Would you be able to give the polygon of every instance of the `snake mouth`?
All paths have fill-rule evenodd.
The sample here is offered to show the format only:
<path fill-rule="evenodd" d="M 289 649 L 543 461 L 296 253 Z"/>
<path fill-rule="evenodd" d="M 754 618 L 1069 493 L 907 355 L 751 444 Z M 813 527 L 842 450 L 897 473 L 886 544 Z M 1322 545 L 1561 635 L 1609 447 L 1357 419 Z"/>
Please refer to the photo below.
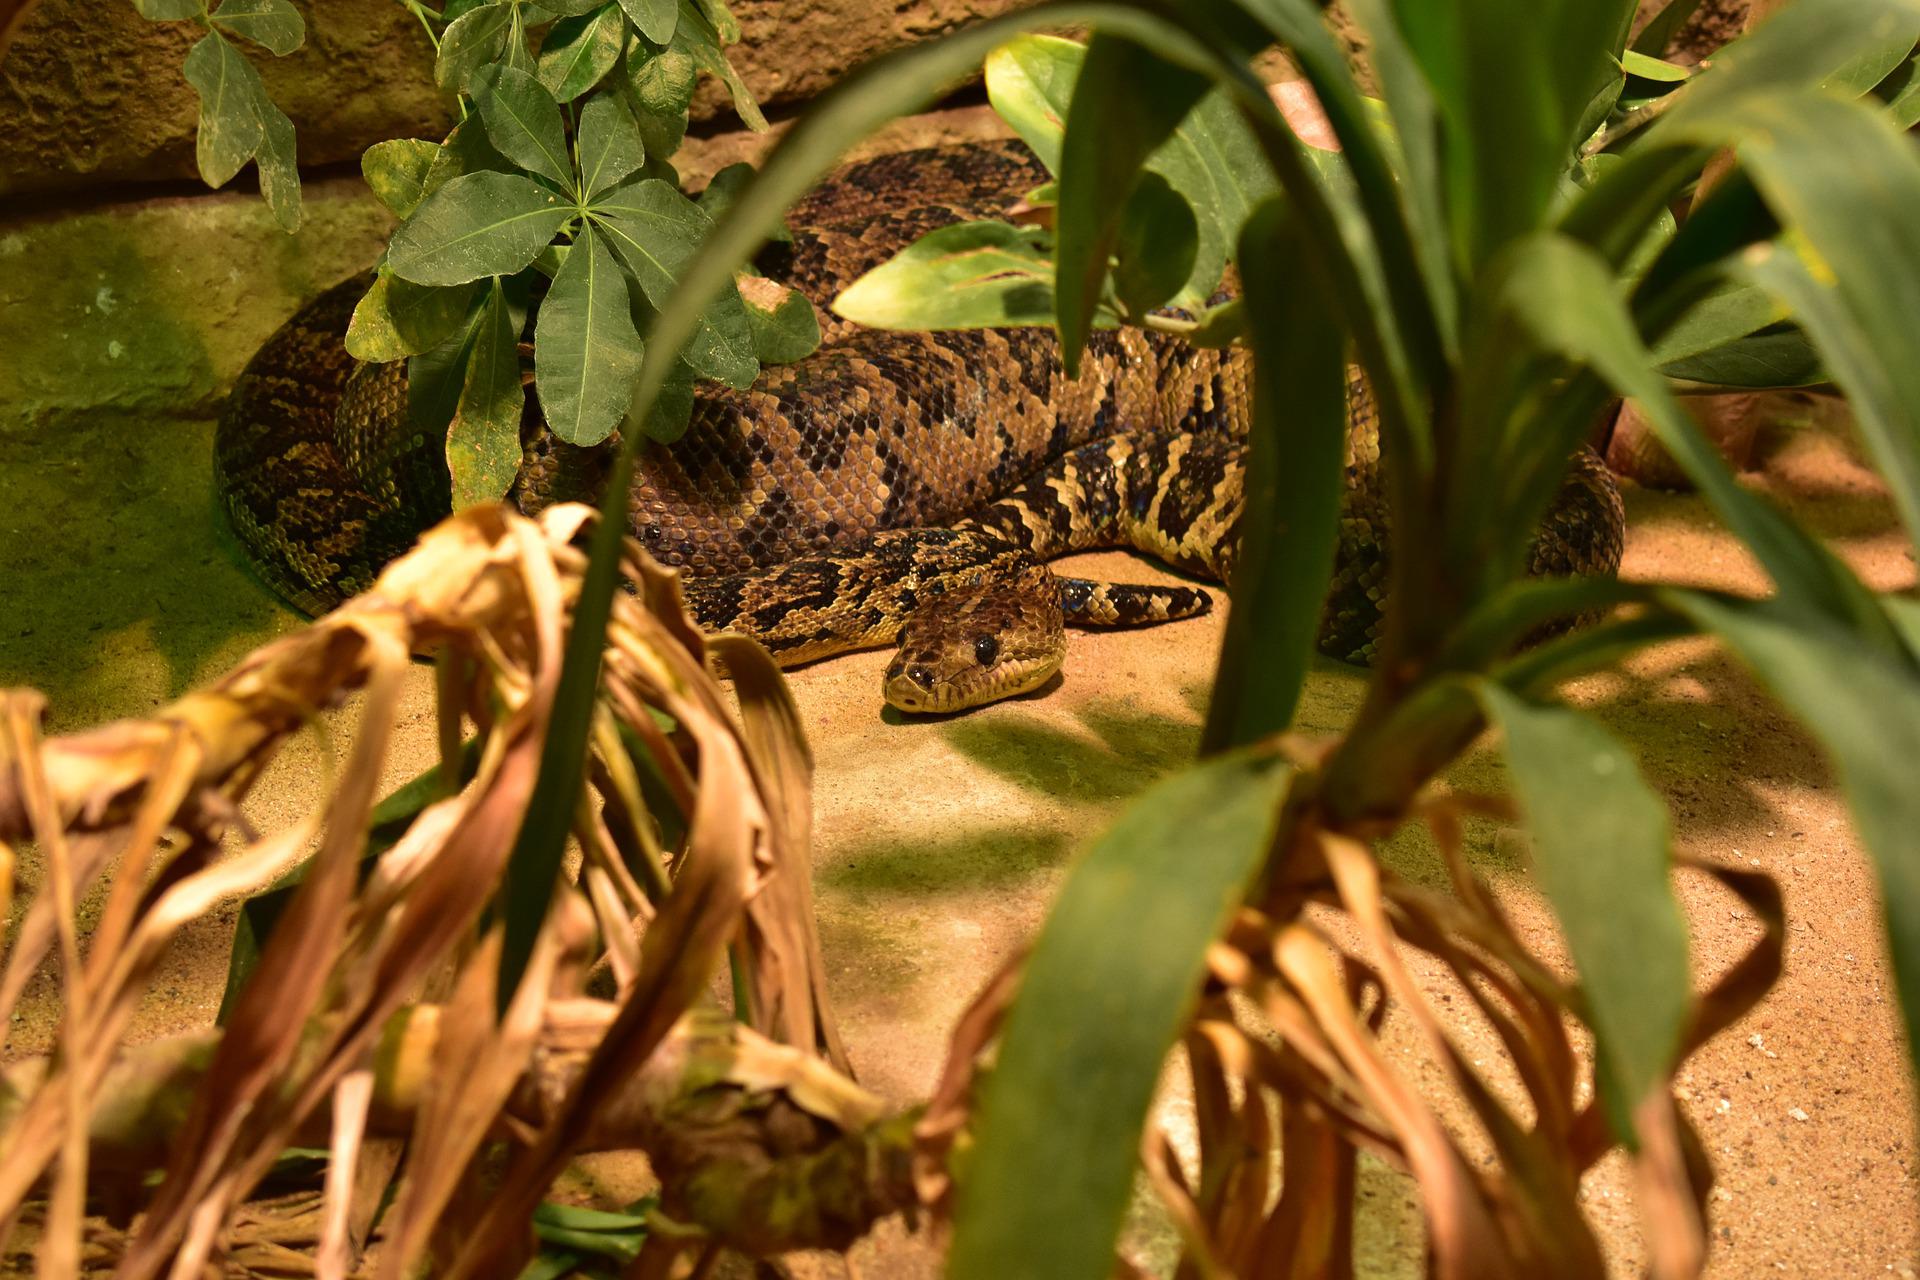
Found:
<path fill-rule="evenodd" d="M 987 678 L 962 681 L 936 680 L 929 685 L 918 682 L 907 673 L 889 668 L 884 687 L 885 702 L 899 710 L 915 714 L 947 714 L 966 710 L 1033 691 L 1046 683 L 1060 668 L 1063 656 L 1050 656 L 1026 661 L 1004 663 Z"/>

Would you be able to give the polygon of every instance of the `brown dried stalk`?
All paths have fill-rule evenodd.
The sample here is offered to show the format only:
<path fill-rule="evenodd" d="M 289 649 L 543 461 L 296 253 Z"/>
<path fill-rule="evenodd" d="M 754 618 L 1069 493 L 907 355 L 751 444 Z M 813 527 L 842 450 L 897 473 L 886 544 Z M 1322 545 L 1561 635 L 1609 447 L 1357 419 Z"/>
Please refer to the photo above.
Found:
<path fill-rule="evenodd" d="M 287 1145 L 320 1130 L 336 1156 L 321 1215 L 320 1274 L 346 1274 L 395 1163 L 390 1136 L 411 1135 L 402 1197 L 385 1222 L 379 1274 L 408 1274 L 431 1256 L 454 1274 L 496 1274 L 529 1247 L 528 1213 L 573 1153 L 616 1137 L 659 1143 L 661 1172 L 693 1180 L 675 1196 L 719 1238 L 767 1249 L 845 1237 L 845 1205 L 810 1222 L 767 1223 L 715 1200 L 713 1189 L 797 1175 L 755 1156 L 751 1126 L 713 1158 L 679 1110 L 721 1088 L 739 1108 L 789 1106 L 817 1126 L 817 1157 L 860 1147 L 884 1117 L 850 1081 L 825 995 L 807 873 L 811 763 L 786 686 L 758 647 L 731 642 L 723 655 L 736 682 L 737 717 L 708 670 L 706 643 L 681 612 L 677 580 L 629 543 L 622 568 L 636 591 L 616 599 L 608 633 L 589 794 L 576 811 L 587 895 L 558 894 L 524 980 L 500 1021 L 493 1019 L 498 928 L 484 928 L 536 776 L 584 555 L 572 545 L 591 511 L 560 506 L 534 522 L 497 507 L 468 510 L 431 531 L 365 595 L 251 656 L 221 680 L 152 717 L 43 742 L 37 694 L 8 693 L 0 705 L 0 865 L 10 886 L 13 842 L 34 840 L 46 871 L 0 976 L 0 1026 L 43 961 L 57 955 L 65 998 L 56 1049 L 0 1098 L 0 1221 L 16 1221 L 30 1193 L 47 1188 L 38 1252 L 43 1273 L 73 1274 L 83 1262 L 87 1193 L 112 1180 L 140 1214 L 119 1242 L 118 1275 L 189 1274 L 225 1251 L 247 1196 Z M 125 1030 L 164 951 L 183 927 L 223 901 L 263 889 L 309 852 L 307 870 L 221 1032 L 128 1057 Z M 438 657 L 443 764 L 451 764 L 467 721 L 478 738 L 475 776 L 419 811 L 361 881 L 370 815 L 406 666 L 417 652 Z M 352 744 L 324 801 L 286 831 L 255 833 L 241 811 L 251 787 L 286 740 L 356 690 L 364 691 Z M 727 1052 L 682 1087 L 634 1091 L 665 1067 L 728 950 L 740 958 L 749 1029 L 726 1029 Z M 679 812 L 650 812 L 621 733 L 640 743 Z M 607 965 L 620 996 L 588 1017 L 579 1001 L 588 973 Z M 92 936 L 82 938 L 75 912 L 109 865 L 117 866 Z M 167 1176 L 144 1206 L 127 1174 L 159 1164 Z M 504 1140 L 515 1155 L 479 1196 L 487 1150 Z M 856 1193 L 862 1226 L 899 1199 Z M 396 1101 L 394 1072 L 413 1071 L 417 1096 Z M 450 993 L 443 1009 L 417 1003 L 430 989 Z"/>

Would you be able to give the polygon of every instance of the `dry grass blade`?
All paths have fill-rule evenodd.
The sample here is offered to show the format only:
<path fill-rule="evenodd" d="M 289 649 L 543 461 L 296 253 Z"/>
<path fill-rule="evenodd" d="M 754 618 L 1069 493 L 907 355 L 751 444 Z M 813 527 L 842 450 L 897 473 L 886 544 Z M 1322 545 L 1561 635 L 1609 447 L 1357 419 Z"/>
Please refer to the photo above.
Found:
<path fill-rule="evenodd" d="M 0 844 L 34 839 L 49 869 L 0 980 L 0 1005 L 9 1011 L 50 950 L 59 953 L 69 1009 L 59 1055 L 9 1067 L 0 1094 L 0 1218 L 14 1218 L 50 1169 L 58 1171 L 39 1234 L 42 1274 L 69 1274 L 108 1259 L 127 1277 L 196 1271 L 217 1256 L 263 1269 L 350 1274 L 402 1133 L 414 1131 L 405 1195 L 386 1223 L 382 1273 L 401 1274 L 431 1249 L 465 1249 L 469 1274 L 492 1274 L 526 1246 L 527 1215 L 571 1153 L 596 1144 L 686 1146 L 669 1117 L 688 1090 L 720 1090 L 815 1117 L 824 1152 L 864 1150 L 875 1174 L 869 1217 L 905 1202 L 881 1152 L 905 1166 L 908 1133 L 815 1050 L 845 1062 L 825 998 L 806 878 L 811 762 L 784 686 L 762 654 L 730 647 L 741 707 L 735 714 L 707 669 L 704 641 L 679 611 L 677 581 L 629 544 L 625 568 L 639 590 L 613 604 L 590 794 L 579 805 L 593 907 L 562 893 L 536 945 L 535 966 L 499 1025 L 491 1015 L 495 946 L 476 929 L 498 886 L 534 781 L 585 555 L 571 543 L 591 512 L 560 506 L 535 523 L 497 508 L 472 509 L 432 530 L 362 598 L 247 658 L 226 677 L 155 716 L 42 743 L 32 694 L 9 694 L 0 757 Z M 157 962 L 179 930 L 232 896 L 261 890 L 310 847 L 316 852 L 221 1031 L 129 1050 L 121 1040 Z M 437 652 L 443 787 L 361 877 L 375 787 L 411 653 Z M 280 832 L 254 833 L 238 816 L 247 793 L 287 737 L 357 690 L 365 690 L 353 743 L 321 809 Z M 319 1256 L 236 1234 L 249 1194 L 288 1144 L 330 1141 L 337 1161 L 302 1238 Z M 164 1165 L 168 1175 L 127 1234 L 94 1232 L 80 1257 L 87 1160 L 130 1175 Z M 732 941 L 752 940 L 747 999 L 787 1050 L 728 1021 L 691 1018 Z M 595 958 L 595 910 L 604 935 L 625 937 L 622 1000 L 610 1006 L 580 999 Z M 459 1193 L 502 1143 L 520 1148 L 485 1214 Z M 117 857 L 101 926 L 88 941 L 74 925 L 75 898 Z M 627 745 L 646 754 L 677 813 L 649 813 Z M 456 972 L 454 1003 L 444 1009 L 412 1003 Z M 371 1184 L 355 1168 L 362 1142 L 380 1144 Z M 766 1236 L 777 1224 L 730 1222 L 719 1233 Z M 457 739 L 468 718 L 478 733 L 470 753 Z M 465 755 L 473 766 L 463 786 L 451 766 Z M 218 858 L 221 837 L 238 833 L 239 848 Z M 781 1177 L 820 1176 L 802 1161 Z"/>

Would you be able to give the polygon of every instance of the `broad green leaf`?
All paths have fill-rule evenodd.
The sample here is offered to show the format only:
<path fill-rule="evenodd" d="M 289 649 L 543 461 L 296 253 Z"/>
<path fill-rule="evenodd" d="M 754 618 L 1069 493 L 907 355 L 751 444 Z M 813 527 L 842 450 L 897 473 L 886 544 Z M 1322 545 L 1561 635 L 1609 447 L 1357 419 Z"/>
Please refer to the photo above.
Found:
<path fill-rule="evenodd" d="M 1644 781 L 1632 756 L 1591 718 L 1564 706 L 1531 704 L 1491 681 L 1478 683 L 1478 695 L 1490 721 L 1504 733 L 1508 773 L 1534 839 L 1535 876 L 1554 909 L 1581 981 L 1595 1038 L 1600 1088 L 1615 1135 L 1634 1148 L 1633 1108 L 1664 1079 L 1673 1062 L 1690 1002 L 1686 926 L 1669 884 L 1669 819 L 1664 805 Z"/>
<path fill-rule="evenodd" d="M 638 126 L 621 96 L 615 93 L 601 92 L 588 99 L 580 109 L 577 148 L 582 193 L 589 201 L 609 190 L 637 170 L 645 162 L 645 153 Z"/>
<path fill-rule="evenodd" d="M 1141 317 L 1167 303 L 1186 283 L 1198 249 L 1198 231 L 1194 213 L 1187 201 L 1156 173 L 1145 172 L 1129 197 L 1121 216 L 1116 239 L 1112 279 L 1116 295 L 1130 316 Z"/>
<path fill-rule="evenodd" d="M 818 348 L 821 338 L 817 315 L 809 298 L 801 292 L 758 277 L 748 277 L 739 281 L 738 285 L 750 325 L 755 356 L 763 365 L 791 363 L 805 358 Z"/>
<path fill-rule="evenodd" d="M 1286 289 L 1248 289 L 1243 296 L 1247 340 L 1254 356 L 1254 400 L 1240 526 L 1240 557 L 1233 573 L 1234 606 L 1229 613 L 1202 743 L 1203 752 L 1216 752 L 1286 730 L 1297 706 L 1327 598 L 1343 494 L 1348 416 L 1345 336 L 1329 298 L 1330 284 L 1312 260 L 1312 243 L 1277 197 L 1261 207 L 1245 227 L 1240 253 L 1250 279 L 1286 279 Z"/>
<path fill-rule="evenodd" d="M 410 216 L 427 193 L 429 174 L 441 147 L 427 140 L 407 138 L 375 143 L 362 154 L 361 163 L 363 178 L 376 196 L 396 216 L 404 219 Z"/>
<path fill-rule="evenodd" d="M 867 327 L 895 329 L 951 329 L 1053 324 L 1053 265 L 1045 250 L 1046 235 L 1038 229 L 989 221 L 954 224 L 930 233 L 852 283 L 833 300 L 830 308 L 838 315 Z"/>
<path fill-rule="evenodd" d="M 1589 250 L 1562 236 L 1541 233 L 1513 247 L 1505 264 L 1500 301 L 1545 351 L 1561 354 L 1587 365 L 1621 394 L 1638 400 L 1654 433 L 1730 527 L 1762 563 L 1784 597 L 1797 607 L 1864 627 L 1884 641 L 1887 627 L 1872 599 L 1849 570 L 1766 501 L 1740 487 L 1723 460 L 1678 403 L 1664 379 L 1655 372 L 1602 260 Z M 1568 440 L 1560 456 L 1570 453 L 1575 441 Z"/>
<path fill-rule="evenodd" d="M 957 1185 L 954 1233 L 947 1274 L 959 1280 L 1091 1280 L 1111 1274 L 1114 1245 L 1133 1187 L 1142 1125 L 1164 1062 L 1198 997 L 1208 947 L 1224 927 L 1265 859 L 1291 772 L 1276 760 L 1238 753 L 1210 759 L 1155 786 L 1135 800 L 1072 868 L 1027 960 L 993 1068 L 980 1086 L 973 1121 L 974 1143 Z"/>
<path fill-rule="evenodd" d="M 382 271 L 356 307 L 346 338 L 347 351 L 358 359 L 382 362 L 427 351 L 447 340 L 467 319 L 478 288 L 476 283 L 444 287 L 418 285 Z"/>
<path fill-rule="evenodd" d="M 204 0 L 134 0 L 135 9 L 145 18 L 154 21 L 170 21 L 196 18 L 204 12 Z"/>
<path fill-rule="evenodd" d="M 452 484 L 453 509 L 503 498 L 516 476 L 522 459 L 520 428 L 525 401 L 518 351 L 518 332 L 499 281 L 494 281 L 480 316 L 458 406 L 446 436 L 446 459 Z"/>
<path fill-rule="evenodd" d="M 653 307 L 664 306 L 685 264 L 710 228 L 710 219 L 692 202 L 664 180 L 648 178 L 617 188 L 593 204 L 592 216 Z M 715 378 L 739 389 L 750 385 L 758 373 L 750 327 L 736 289 L 725 290 L 703 313 L 694 341 L 685 349 L 684 358 L 703 376 Z"/>
<path fill-rule="evenodd" d="M 1914 786 L 1914 762 L 1920 759 L 1920 680 L 1911 661 L 1898 661 L 1840 628 L 1790 612 L 1781 601 L 1737 602 L 1694 592 L 1666 592 L 1671 606 L 1720 636 L 1731 649 L 1816 736 L 1835 765 L 1856 826 L 1879 875 L 1889 943 L 1908 1039 L 1910 1061 L 1920 1061 L 1920 787 Z"/>
<path fill-rule="evenodd" d="M 1660 83 L 1682 83 L 1695 74 L 1695 69 L 1664 61 L 1660 58 L 1630 50 L 1621 57 L 1622 68 L 1631 76 Z"/>
<path fill-rule="evenodd" d="M 477 116 L 471 116 L 453 128 L 432 159 L 420 193 L 422 198 L 428 197 L 453 178 L 476 172 L 514 172 L 515 166 L 493 146 L 487 136 L 484 124 Z"/>
<path fill-rule="evenodd" d="M 1873 89 L 1874 96 L 1885 103 L 1887 114 L 1896 127 L 1905 130 L 1920 122 L 1920 56 L 1914 56 L 1902 63 Z"/>
<path fill-rule="evenodd" d="M 515 24 L 515 6 L 508 3 L 484 4 L 459 16 L 446 29 L 442 36 L 435 63 L 435 81 L 441 89 L 452 91 L 464 90 L 470 77 L 481 68 L 499 57 Z"/>
<path fill-rule="evenodd" d="M 302 201 L 296 153 L 295 129 L 290 120 L 266 97 L 263 89 L 256 107 L 262 122 L 262 136 L 256 152 L 262 195 L 279 225 L 288 233 L 296 231 L 302 222 Z"/>
<path fill-rule="evenodd" d="M 985 60 L 984 77 L 989 100 L 994 109 L 1051 172 L 1058 173 L 1067 110 L 1085 53 L 1084 44 L 1052 35 L 1024 34 L 992 51 Z"/>
<path fill-rule="evenodd" d="M 701 11 L 714 27 L 722 45 L 731 45 L 740 42 L 742 32 L 739 24 L 725 0 L 696 0 Z"/>
<path fill-rule="evenodd" d="M 737 115 L 751 130 L 764 131 L 769 127 L 752 93 L 724 55 L 720 34 L 706 14 L 691 0 L 680 0 L 678 17 L 671 46 L 689 56 L 697 67 L 721 80 L 728 87 Z"/>
<path fill-rule="evenodd" d="M 1107 281 L 1107 269 L 1118 239 L 1121 215 L 1141 168 L 1210 87 L 1206 76 L 1168 63 L 1141 46 L 1116 36 L 1099 34 L 1089 44 L 1069 109 L 1060 160 L 1061 200 L 1055 216 L 1056 247 L 1055 323 L 1060 335 L 1063 364 L 1075 375 Z"/>
<path fill-rule="evenodd" d="M 744 187 L 752 180 L 754 173 L 753 167 L 744 161 L 726 166 L 714 174 L 696 200 L 697 206 L 711 219 L 717 219 L 730 207 Z M 768 237 L 773 243 L 792 243 L 792 234 L 783 221 Z"/>
<path fill-rule="evenodd" d="M 304 42 L 305 29 L 301 15 L 288 0 L 222 0 L 211 16 L 212 23 L 222 30 L 261 45 L 277 56 L 291 54 Z"/>
<path fill-rule="evenodd" d="M 646 39 L 657 45 L 666 45 L 671 39 L 677 26 L 678 12 L 677 0 L 619 0 L 620 6 L 634 26 Z"/>
<path fill-rule="evenodd" d="M 457 411 L 465 383 L 468 362 L 478 338 L 482 308 L 471 309 L 456 331 L 438 346 L 409 358 L 407 374 L 408 419 L 413 429 L 429 439 L 438 439 L 447 428 Z"/>
<path fill-rule="evenodd" d="M 1653 361 L 1661 365 L 1701 355 L 1785 319 L 1788 310 L 1759 287 L 1729 281 L 1711 291 L 1692 306 L 1680 320 L 1668 328 L 1651 347 Z"/>
<path fill-rule="evenodd" d="M 527 73 L 505 65 L 485 68 L 473 77 L 473 94 L 490 142 L 505 156 L 524 169 L 548 178 L 564 190 L 573 188 L 573 173 L 560 109 L 541 82 Z"/>
<path fill-rule="evenodd" d="M 688 121 L 688 109 L 698 81 L 698 68 L 689 54 L 672 48 L 630 65 L 629 83 L 634 95 L 635 113 L 648 153 L 658 156 L 669 155 L 678 148 L 684 136 Z"/>
<path fill-rule="evenodd" d="M 539 81 L 559 103 L 570 102 L 600 82 L 618 61 L 625 29 L 625 20 L 614 0 L 608 0 L 599 9 L 581 16 L 561 19 L 548 30 L 537 61 Z"/>
<path fill-rule="evenodd" d="M 576 445 L 592 445 L 606 438 L 621 419 L 632 397 L 634 374 L 644 353 L 641 338 L 634 326 L 626 278 L 592 225 L 582 226 L 569 255 L 555 277 L 539 312 L 535 342 L 536 384 L 546 422 L 560 439 Z"/>
<path fill-rule="evenodd" d="M 425 199 L 412 217 L 396 231 L 389 246 L 388 262 L 396 276 L 421 284 L 458 285 L 490 275 L 509 275 L 528 265 L 571 218 L 575 210 L 534 180 L 518 174 L 478 172 L 453 178 Z"/>
<path fill-rule="evenodd" d="M 644 417 L 637 417 L 631 404 L 622 423 L 623 436 L 638 439 L 650 439 L 668 445 L 680 439 L 688 428 L 695 405 L 695 372 L 683 361 L 678 361 L 674 366 L 660 392 L 653 400 Z"/>
<path fill-rule="evenodd" d="M 225 38 L 211 31 L 191 48 L 184 62 L 184 76 L 199 94 L 200 101 L 195 154 L 200 177 L 208 186 L 217 188 L 231 180 L 255 153 L 261 142 L 265 126 L 256 105 L 266 94 L 255 69 Z"/>
<path fill-rule="evenodd" d="M 1782 324 L 1726 342 L 1700 354 L 1660 365 L 1661 373 L 1678 383 L 1689 384 L 1689 389 L 1771 389 L 1814 386 L 1833 380 L 1805 331 L 1794 325 Z"/>

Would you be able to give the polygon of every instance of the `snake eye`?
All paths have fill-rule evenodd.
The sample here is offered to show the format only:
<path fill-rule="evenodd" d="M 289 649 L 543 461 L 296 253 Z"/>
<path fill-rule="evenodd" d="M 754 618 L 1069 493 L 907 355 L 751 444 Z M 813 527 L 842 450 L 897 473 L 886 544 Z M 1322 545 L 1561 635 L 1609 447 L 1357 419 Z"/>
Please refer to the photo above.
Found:
<path fill-rule="evenodd" d="M 999 642 L 994 636 L 984 635 L 977 638 L 974 643 L 974 653 L 977 661 L 982 667 L 992 665 L 999 655 Z"/>

